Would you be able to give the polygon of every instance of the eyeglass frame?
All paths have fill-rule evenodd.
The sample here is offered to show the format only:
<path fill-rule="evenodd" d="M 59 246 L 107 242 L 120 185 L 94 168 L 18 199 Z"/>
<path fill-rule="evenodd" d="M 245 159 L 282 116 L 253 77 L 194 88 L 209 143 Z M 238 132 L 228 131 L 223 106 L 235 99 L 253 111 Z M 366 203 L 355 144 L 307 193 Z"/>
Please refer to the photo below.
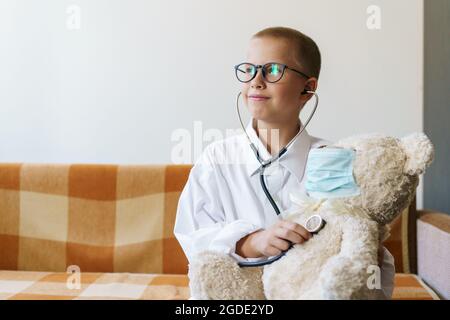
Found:
<path fill-rule="evenodd" d="M 253 80 L 256 76 L 258 72 L 258 68 L 262 70 L 262 75 L 264 80 L 270 83 L 275 83 L 279 81 L 283 78 L 285 70 L 288 69 L 293 71 L 308 79 L 311 78 L 311 77 L 300 71 L 290 67 L 288 65 L 276 62 L 269 62 L 263 65 L 257 65 L 247 62 L 243 62 L 234 66 L 236 78 L 242 83 L 247 83 Z M 265 75 L 264 68 L 266 66 L 270 64 L 276 64 L 282 66 L 282 73 L 279 79 L 275 81 L 272 82 L 267 79 Z M 237 68 L 242 65 L 244 64 L 248 64 L 254 66 L 256 69 L 256 71 L 252 77 L 247 81 L 241 81 L 238 76 L 237 74 L 238 70 L 242 72 L 242 71 Z"/>

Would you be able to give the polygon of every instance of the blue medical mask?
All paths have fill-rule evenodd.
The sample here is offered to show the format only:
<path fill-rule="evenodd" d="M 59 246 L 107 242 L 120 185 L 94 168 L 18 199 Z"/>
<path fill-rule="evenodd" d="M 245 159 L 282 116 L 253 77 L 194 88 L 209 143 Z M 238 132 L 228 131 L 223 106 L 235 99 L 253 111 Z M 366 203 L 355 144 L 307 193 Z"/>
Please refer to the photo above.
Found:
<path fill-rule="evenodd" d="M 306 180 L 305 187 L 310 197 L 322 199 L 323 198 L 334 198 L 355 196 L 360 194 L 360 190 L 355 181 L 353 175 L 353 163 L 355 156 L 355 151 L 350 149 L 327 147 L 318 149 L 311 149 L 309 153 L 306 168 Z"/>

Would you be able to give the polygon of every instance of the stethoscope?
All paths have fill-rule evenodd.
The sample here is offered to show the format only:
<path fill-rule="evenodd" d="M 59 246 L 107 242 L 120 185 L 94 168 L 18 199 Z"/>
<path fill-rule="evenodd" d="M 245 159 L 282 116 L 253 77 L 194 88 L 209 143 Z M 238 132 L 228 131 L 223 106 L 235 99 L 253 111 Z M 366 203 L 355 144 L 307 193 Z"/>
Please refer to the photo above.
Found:
<path fill-rule="evenodd" d="M 260 179 L 261 186 L 266 196 L 277 215 L 279 215 L 281 212 L 267 188 L 264 177 L 264 172 L 266 168 L 283 156 L 304 130 L 309 123 L 316 111 L 319 101 L 319 97 L 317 93 L 313 91 L 304 90 L 301 94 L 313 94 L 315 98 L 315 104 L 312 112 L 306 121 L 304 126 L 300 128 L 299 132 L 293 137 L 289 143 L 278 152 L 278 154 L 267 160 L 262 159 L 257 148 L 251 140 L 245 128 L 241 118 L 239 107 L 239 99 L 242 93 L 243 92 L 238 93 L 236 101 L 237 111 L 241 126 L 258 161 L 261 165 L 259 169 Z M 305 225 L 305 229 L 312 233 L 316 233 L 324 226 L 325 222 L 320 215 L 314 215 L 307 219 Z M 289 248 L 278 255 L 266 260 L 253 262 L 238 262 L 238 265 L 242 267 L 254 267 L 269 264 L 281 258 L 293 245 L 291 244 Z"/>

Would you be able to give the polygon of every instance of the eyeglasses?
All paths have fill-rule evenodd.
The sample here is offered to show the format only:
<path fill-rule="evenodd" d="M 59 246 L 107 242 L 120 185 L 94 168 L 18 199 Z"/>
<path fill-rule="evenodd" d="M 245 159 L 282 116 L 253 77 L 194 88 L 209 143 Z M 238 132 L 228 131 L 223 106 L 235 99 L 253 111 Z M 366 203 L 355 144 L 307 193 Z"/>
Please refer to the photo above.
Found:
<path fill-rule="evenodd" d="M 299 74 L 304 77 L 309 79 L 310 77 L 304 73 L 295 69 L 291 68 L 284 64 L 272 62 L 267 63 L 263 65 L 255 65 L 251 63 L 244 62 L 234 66 L 237 79 L 241 82 L 245 83 L 249 82 L 256 77 L 257 71 L 258 69 L 262 69 L 262 75 L 265 80 L 270 83 L 274 83 L 280 80 L 283 76 L 286 69 L 289 69 Z"/>

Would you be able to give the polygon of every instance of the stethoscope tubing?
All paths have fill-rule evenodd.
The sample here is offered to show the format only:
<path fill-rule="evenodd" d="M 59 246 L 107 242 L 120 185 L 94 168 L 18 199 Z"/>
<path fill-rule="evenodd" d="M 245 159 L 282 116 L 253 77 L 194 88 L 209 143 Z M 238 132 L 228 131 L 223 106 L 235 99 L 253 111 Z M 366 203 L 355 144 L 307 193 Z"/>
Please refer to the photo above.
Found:
<path fill-rule="evenodd" d="M 238 115 L 241 126 L 244 131 L 252 149 L 258 161 L 261 165 L 259 169 L 260 179 L 261 186 L 266 196 L 277 215 L 281 213 L 276 203 L 268 190 L 264 177 L 264 173 L 265 169 L 278 159 L 285 154 L 290 146 L 300 135 L 303 132 L 315 113 L 319 102 L 319 97 L 316 92 L 312 91 L 306 91 L 306 93 L 314 94 L 315 98 L 315 105 L 313 110 L 304 125 L 299 131 L 291 140 L 288 144 L 279 151 L 277 155 L 265 161 L 260 157 L 258 150 L 254 144 L 251 140 L 246 131 L 240 115 L 239 106 L 239 100 L 241 92 L 238 93 L 236 102 Z M 265 265 L 270 264 L 280 259 L 293 245 L 292 243 L 289 248 L 278 255 L 265 260 L 252 262 L 238 262 L 239 267 L 256 267 Z"/>

